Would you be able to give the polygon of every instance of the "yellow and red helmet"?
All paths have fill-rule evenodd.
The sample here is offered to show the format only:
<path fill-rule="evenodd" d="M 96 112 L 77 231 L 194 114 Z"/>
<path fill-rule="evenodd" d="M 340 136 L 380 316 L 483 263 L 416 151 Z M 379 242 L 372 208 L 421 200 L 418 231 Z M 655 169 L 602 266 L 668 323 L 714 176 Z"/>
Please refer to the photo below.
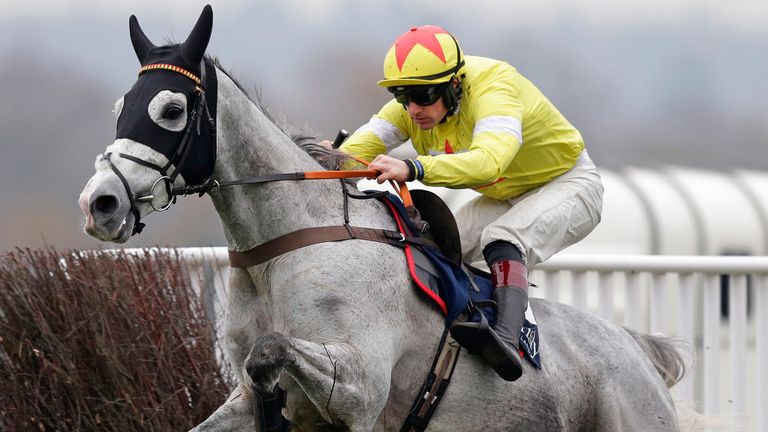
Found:
<path fill-rule="evenodd" d="M 449 81 L 454 75 L 459 75 L 464 63 L 463 55 L 460 46 L 453 36 L 441 27 L 430 25 L 425 25 L 412 28 L 400 36 L 394 43 L 385 57 L 383 70 L 385 78 L 376 83 L 380 86 L 385 87 L 438 84 Z"/>

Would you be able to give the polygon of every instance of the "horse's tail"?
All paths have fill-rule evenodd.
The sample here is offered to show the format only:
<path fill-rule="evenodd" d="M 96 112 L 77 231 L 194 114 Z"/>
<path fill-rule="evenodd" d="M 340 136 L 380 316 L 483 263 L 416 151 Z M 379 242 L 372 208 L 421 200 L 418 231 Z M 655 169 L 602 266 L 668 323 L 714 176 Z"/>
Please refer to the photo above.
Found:
<path fill-rule="evenodd" d="M 644 334 L 625 328 L 625 329 L 637 342 L 648 357 L 666 384 L 669 389 L 682 379 L 686 372 L 686 367 L 682 356 L 675 344 L 674 340 L 666 337 Z"/>

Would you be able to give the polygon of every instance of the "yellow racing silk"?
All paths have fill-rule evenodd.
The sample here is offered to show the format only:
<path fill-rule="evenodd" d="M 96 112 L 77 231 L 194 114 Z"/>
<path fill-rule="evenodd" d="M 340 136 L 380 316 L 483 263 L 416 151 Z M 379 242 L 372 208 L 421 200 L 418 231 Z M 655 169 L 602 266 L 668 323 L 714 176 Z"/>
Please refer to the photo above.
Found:
<path fill-rule="evenodd" d="M 388 152 L 410 139 L 425 172 L 422 182 L 428 185 L 455 188 L 469 188 L 495 199 L 509 199 L 546 183 L 572 168 L 584 148 L 582 136 L 532 83 L 507 63 L 482 57 L 466 56 L 465 74 L 462 79 L 463 95 L 459 113 L 450 117 L 430 130 L 421 130 L 410 118 L 403 106 L 392 100 L 349 138 L 341 148 L 344 152 L 369 160 Z"/>

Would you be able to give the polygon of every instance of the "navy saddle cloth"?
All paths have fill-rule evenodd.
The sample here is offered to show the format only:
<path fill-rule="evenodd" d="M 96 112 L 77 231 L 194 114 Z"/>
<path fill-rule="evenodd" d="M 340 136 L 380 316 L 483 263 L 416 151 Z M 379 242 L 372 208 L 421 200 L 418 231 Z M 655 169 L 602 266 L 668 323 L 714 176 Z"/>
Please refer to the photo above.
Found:
<path fill-rule="evenodd" d="M 469 314 L 468 320 L 476 322 L 480 320 L 480 312 L 486 317 L 490 325 L 494 325 L 496 321 L 496 308 L 492 306 L 477 307 L 473 308 L 471 304 L 491 300 L 493 289 L 492 281 L 487 273 L 458 265 L 444 256 L 439 249 L 421 245 L 406 245 L 406 254 L 414 283 L 431 299 L 437 304 L 446 317 L 445 323 L 448 327 L 463 311 Z M 537 325 L 529 304 L 525 322 L 520 334 L 520 350 L 537 368 L 541 369 L 541 360 L 539 352 L 539 338 Z M 388 205 L 398 223 L 399 228 L 405 236 L 420 237 L 422 232 L 413 224 L 400 198 L 388 192 L 380 198 Z M 377 191 L 366 191 L 368 193 L 381 193 Z"/>

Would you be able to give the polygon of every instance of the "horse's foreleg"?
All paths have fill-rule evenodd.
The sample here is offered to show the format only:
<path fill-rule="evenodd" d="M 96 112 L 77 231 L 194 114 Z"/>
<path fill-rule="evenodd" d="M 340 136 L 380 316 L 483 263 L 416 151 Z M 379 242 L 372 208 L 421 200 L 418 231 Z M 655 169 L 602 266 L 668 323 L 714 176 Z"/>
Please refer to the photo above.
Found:
<path fill-rule="evenodd" d="M 222 432 L 255 431 L 255 420 L 253 414 L 253 396 L 252 391 L 240 383 L 235 389 L 230 396 L 227 401 L 223 404 L 202 423 L 189 432 Z"/>
<path fill-rule="evenodd" d="M 305 397 L 294 398 L 289 390 L 287 412 L 292 421 L 319 416 L 328 423 L 321 426 L 356 431 L 370 431 L 386 402 L 389 388 L 389 369 L 365 357 L 358 349 L 347 343 L 320 344 L 287 337 L 277 333 L 269 333 L 258 337 L 246 362 L 246 369 L 258 390 L 271 392 L 281 373 L 286 372 L 303 392 Z M 300 401 L 311 401 L 313 407 L 302 407 Z M 307 412 L 308 408 L 317 414 L 311 415 Z M 314 425 L 315 430 L 321 429 L 320 425 Z"/>

